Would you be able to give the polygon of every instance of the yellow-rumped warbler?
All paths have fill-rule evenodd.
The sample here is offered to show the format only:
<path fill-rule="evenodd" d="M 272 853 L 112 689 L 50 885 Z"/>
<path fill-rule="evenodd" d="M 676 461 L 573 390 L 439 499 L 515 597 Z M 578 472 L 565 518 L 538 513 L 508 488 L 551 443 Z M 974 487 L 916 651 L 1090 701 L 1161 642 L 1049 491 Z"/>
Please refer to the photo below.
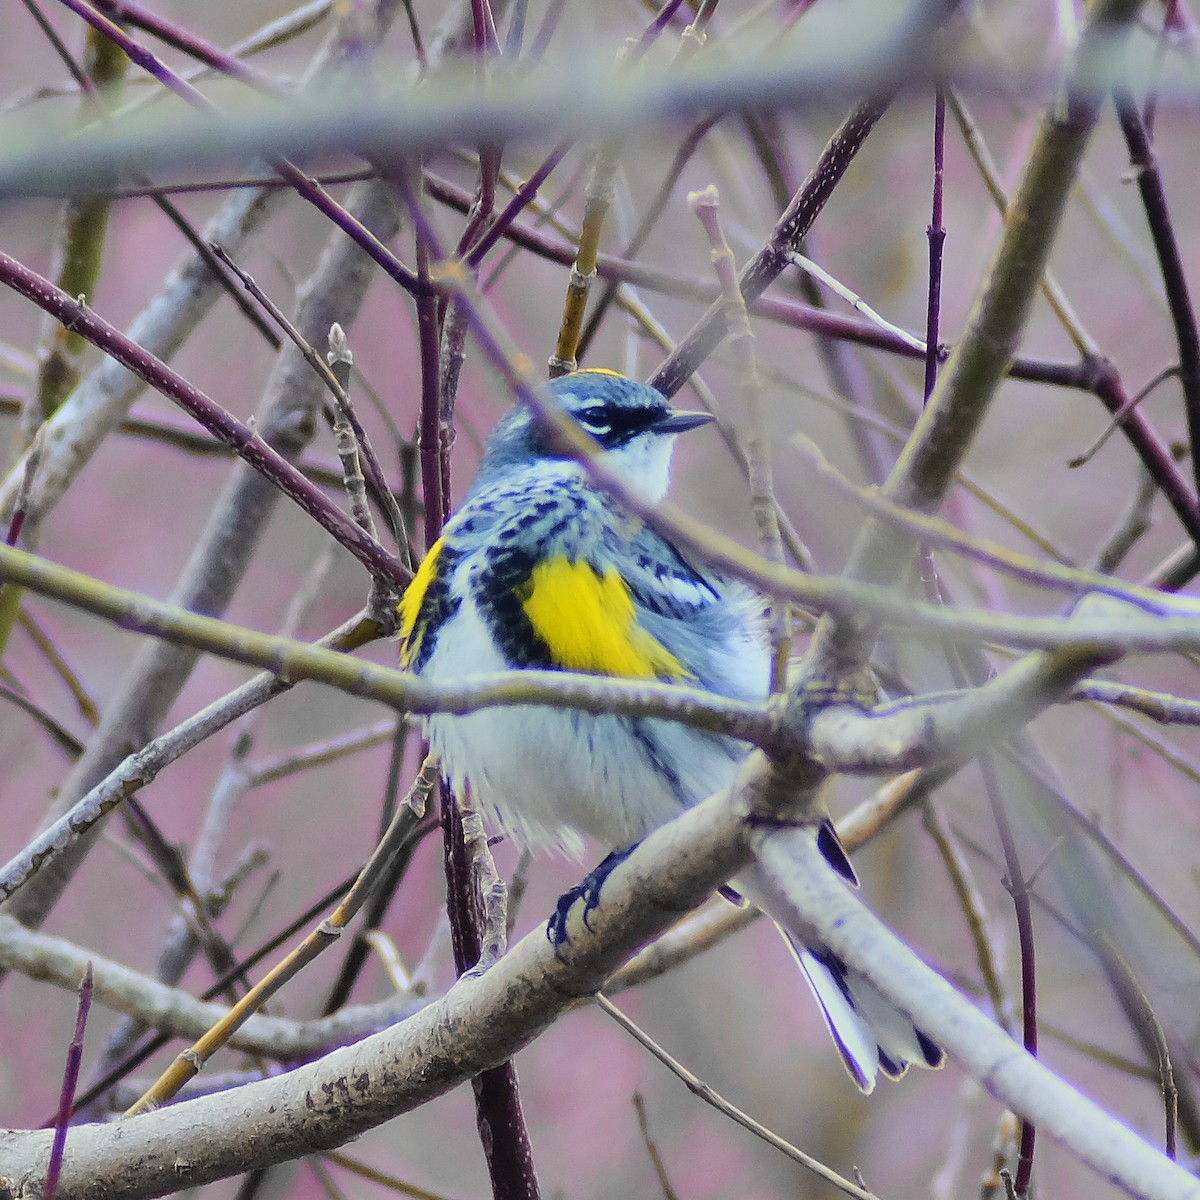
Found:
<path fill-rule="evenodd" d="M 477 476 L 463 503 L 428 554 L 401 602 L 401 665 L 436 683 L 510 669 L 555 669 L 685 683 L 730 698 L 761 701 L 769 690 L 763 599 L 742 583 L 692 563 L 677 547 L 615 504 L 561 448 L 530 410 L 519 404 L 502 419 L 489 438 Z M 468 787 L 476 802 L 522 844 L 555 844 L 579 856 L 583 834 L 617 850 L 628 848 L 678 813 L 731 783 L 749 748 L 747 744 L 662 719 L 587 714 L 576 710 L 525 706 L 488 708 L 465 716 L 432 715 L 424 726 L 452 788 Z M 711 420 L 706 414 L 675 411 L 658 391 L 609 371 L 584 369 L 548 385 L 555 400 L 600 444 L 605 462 L 652 504 L 666 493 L 675 435 Z M 942 1052 L 871 985 L 823 947 L 792 943 L 848 1069 L 860 1089 L 872 1090 L 878 1070 L 898 1078 L 910 1063 L 940 1066 Z M 829 825 L 819 835 L 834 868 L 854 877 Z M 753 868 L 733 884 L 754 900 Z"/>

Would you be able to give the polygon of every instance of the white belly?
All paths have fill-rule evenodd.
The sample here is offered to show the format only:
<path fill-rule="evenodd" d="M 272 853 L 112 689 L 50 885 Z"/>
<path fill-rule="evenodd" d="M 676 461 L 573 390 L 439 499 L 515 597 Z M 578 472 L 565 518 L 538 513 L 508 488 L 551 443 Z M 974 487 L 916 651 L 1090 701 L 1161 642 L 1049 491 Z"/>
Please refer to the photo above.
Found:
<path fill-rule="evenodd" d="M 604 716 L 539 706 L 492 707 L 464 716 L 433 715 L 425 723 L 432 747 L 441 759 L 443 772 L 457 792 L 467 783 L 476 802 L 515 838 L 526 844 L 553 844 L 580 858 L 585 834 L 609 849 L 630 846 L 689 806 L 731 783 L 744 749 L 671 722 Z M 443 629 L 421 675 L 432 682 L 455 682 L 507 669 L 471 602 L 467 599 Z"/>

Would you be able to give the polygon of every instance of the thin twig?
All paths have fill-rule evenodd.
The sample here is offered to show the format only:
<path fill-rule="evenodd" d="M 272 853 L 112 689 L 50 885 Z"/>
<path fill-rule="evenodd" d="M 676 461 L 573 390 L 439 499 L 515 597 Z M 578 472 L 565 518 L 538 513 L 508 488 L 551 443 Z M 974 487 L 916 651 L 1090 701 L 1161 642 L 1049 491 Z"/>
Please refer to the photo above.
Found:
<path fill-rule="evenodd" d="M 634 1092 L 633 1101 L 643 1142 L 650 1157 L 660 1184 L 664 1200 L 679 1200 L 678 1194 L 670 1182 L 664 1161 L 650 1130 L 645 1101 L 640 1092 Z"/>
<path fill-rule="evenodd" d="M 1164 1146 L 1166 1155 L 1172 1159 L 1176 1158 L 1176 1134 L 1178 1119 L 1179 1099 L 1169 1047 L 1164 1029 L 1139 979 L 1114 942 L 1103 930 L 1097 936 L 1103 940 L 1111 954 L 1115 964 L 1124 974 L 1131 992 L 1141 1008 L 1146 1026 L 1151 1031 L 1157 1059 L 1158 1080 L 1164 1103 Z"/>
<path fill-rule="evenodd" d="M 929 256 L 928 290 L 925 341 L 925 369 L 923 395 L 927 403 L 932 394 L 937 378 L 943 255 L 946 233 L 943 220 L 945 133 L 946 99 L 944 89 L 938 88 L 935 93 L 933 159 L 933 180 L 931 217 L 927 232 Z"/>
<path fill-rule="evenodd" d="M 213 434 L 277 484 L 371 570 L 404 586 L 410 576 L 403 566 L 372 538 L 368 537 L 264 439 L 225 410 L 154 355 L 136 345 L 94 311 L 7 255 L 0 254 L 0 282 L 14 289 L 77 330 L 129 370 L 138 375 L 185 410 Z"/>
<path fill-rule="evenodd" d="M 79 987 L 79 997 L 74 1037 L 70 1045 L 62 1082 L 59 1107 L 54 1126 L 54 1136 L 44 1186 L 45 1200 L 55 1200 L 56 1192 L 64 1155 L 76 1087 L 78 1083 L 84 1036 L 91 1005 L 93 990 L 93 967 L 89 960 Z"/>
<path fill-rule="evenodd" d="M 978 761 L 985 789 L 997 828 L 1005 861 L 1005 885 L 1013 901 L 1020 957 L 1022 1045 L 1036 1059 L 1038 1050 L 1037 999 L 1037 979 L 1030 882 L 1025 875 L 991 756 L 983 755 Z M 1014 1187 L 1017 1197 L 1027 1197 L 1031 1178 L 1036 1140 L 1036 1128 L 1030 1120 L 1022 1118 L 1018 1141 L 1018 1155 Z"/>
<path fill-rule="evenodd" d="M 1181 255 L 1150 135 L 1131 93 L 1123 87 L 1114 92 L 1116 110 L 1129 152 L 1161 271 L 1179 352 L 1179 377 L 1182 387 L 1196 487 L 1200 492 L 1200 333 Z"/>
<path fill-rule="evenodd" d="M 292 188 L 340 228 L 358 245 L 404 290 L 414 294 L 420 290 L 420 282 L 414 272 L 400 261 L 370 230 L 285 157 L 275 157 L 270 164 Z M 121 48 L 131 60 L 190 105 L 203 112 L 215 112 L 216 108 L 206 96 L 168 67 L 164 62 L 126 34 L 122 28 L 94 8 L 85 0 L 58 0 Z M 244 63 L 240 70 L 247 71 Z"/>
<path fill-rule="evenodd" d="M 933 840 L 945 866 L 969 932 L 985 989 L 997 1022 L 1007 1029 L 1011 1029 L 1011 1006 L 1006 1002 L 1000 981 L 996 954 L 992 947 L 984 901 L 968 864 L 956 845 L 953 833 L 936 805 L 927 802 L 923 811 L 923 824 Z"/>
<path fill-rule="evenodd" d="M 1138 470 L 1135 495 L 1127 511 L 1117 526 L 1107 538 L 1097 554 L 1094 568 L 1098 573 L 1114 573 L 1142 536 L 1150 530 L 1153 504 L 1159 493 L 1157 482 L 1143 466 Z"/>
<path fill-rule="evenodd" d="M 127 1117 L 152 1109 L 167 1101 L 182 1084 L 199 1072 L 203 1065 L 254 1012 L 310 962 L 340 937 L 341 932 L 362 906 L 393 855 L 413 833 L 417 820 L 408 808 L 402 806 L 388 831 L 338 908 L 324 921 L 289 955 L 258 982 L 225 1018 L 179 1055 L 159 1079 L 127 1112 Z M 414 783 L 413 789 L 431 790 L 437 782 L 422 773 Z"/>
<path fill-rule="evenodd" d="M 336 399 L 333 429 L 337 453 L 343 467 L 343 482 L 354 520 L 370 536 L 378 540 L 378 533 L 366 498 L 366 488 L 359 449 L 349 417 L 347 387 L 353 360 L 344 330 L 335 321 L 329 332 L 329 347 L 326 354 L 328 368 L 341 393 Z M 374 617 L 380 605 L 373 602 L 367 605 Z"/>
<path fill-rule="evenodd" d="M 727 1100 L 673 1057 L 601 993 L 596 993 L 593 1002 L 682 1081 L 694 1095 L 823 1180 L 856 1200 L 878 1200 L 875 1194 L 859 1186 L 801 1150 L 752 1118 Z"/>
<path fill-rule="evenodd" d="M 689 193 L 688 202 L 704 229 L 709 242 L 712 265 L 722 289 L 730 341 L 738 368 L 738 380 L 745 399 L 750 422 L 750 434 L 747 444 L 747 471 L 751 494 L 751 503 L 765 560 L 782 565 L 784 557 L 769 447 L 766 408 L 749 317 L 739 284 L 733 252 L 724 236 L 718 214 L 719 199 L 716 187 L 711 185 L 701 191 Z M 772 604 L 767 620 L 771 639 L 771 663 L 770 686 L 773 695 L 785 691 L 791 643 L 789 610 L 785 603 Z"/>

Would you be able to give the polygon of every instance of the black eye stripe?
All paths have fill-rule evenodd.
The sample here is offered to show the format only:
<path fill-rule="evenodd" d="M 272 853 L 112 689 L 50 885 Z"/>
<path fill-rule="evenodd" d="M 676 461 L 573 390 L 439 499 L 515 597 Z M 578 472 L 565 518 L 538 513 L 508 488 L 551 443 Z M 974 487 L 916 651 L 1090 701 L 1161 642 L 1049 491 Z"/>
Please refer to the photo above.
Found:
<path fill-rule="evenodd" d="M 667 413 L 666 406 L 629 408 L 624 406 L 603 404 L 591 405 L 574 412 L 575 419 L 608 449 L 625 443 L 659 422 Z"/>

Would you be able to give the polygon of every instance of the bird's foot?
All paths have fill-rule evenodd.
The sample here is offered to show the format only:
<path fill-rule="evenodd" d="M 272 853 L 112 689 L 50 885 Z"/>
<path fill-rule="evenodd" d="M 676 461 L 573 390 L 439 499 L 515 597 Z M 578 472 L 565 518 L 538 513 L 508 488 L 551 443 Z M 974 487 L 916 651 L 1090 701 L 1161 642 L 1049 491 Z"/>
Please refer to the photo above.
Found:
<path fill-rule="evenodd" d="M 562 894 L 547 924 L 547 937 L 554 947 L 557 955 L 561 947 L 569 940 L 568 925 L 568 913 L 578 900 L 584 900 L 583 920 L 586 927 L 590 929 L 589 915 L 598 905 L 602 887 L 612 870 L 630 854 L 635 847 L 631 846 L 611 853 L 576 886 Z"/>

